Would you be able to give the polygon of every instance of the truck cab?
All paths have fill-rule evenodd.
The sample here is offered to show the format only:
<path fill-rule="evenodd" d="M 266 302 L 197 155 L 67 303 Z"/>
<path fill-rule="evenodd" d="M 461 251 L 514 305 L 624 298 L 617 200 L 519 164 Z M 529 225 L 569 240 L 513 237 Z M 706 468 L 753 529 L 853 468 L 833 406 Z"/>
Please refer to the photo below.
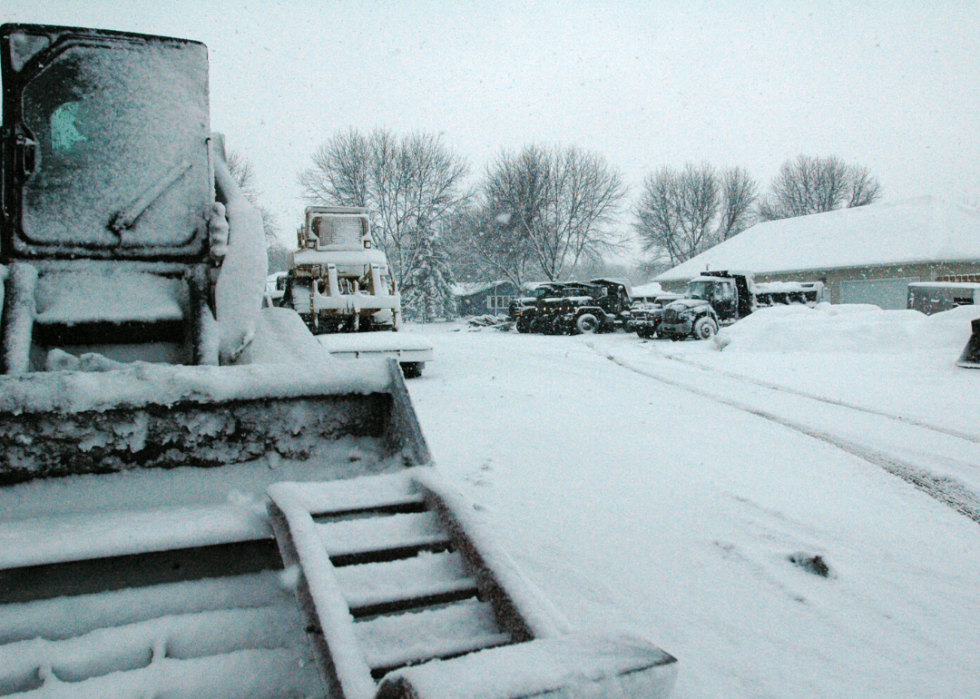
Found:
<path fill-rule="evenodd" d="M 697 339 L 709 339 L 716 334 L 721 326 L 729 325 L 751 313 L 756 308 L 753 277 L 750 273 L 711 271 L 689 280 L 684 298 L 674 301 L 665 308 L 658 332 L 662 337 L 678 340 L 693 336 Z"/>

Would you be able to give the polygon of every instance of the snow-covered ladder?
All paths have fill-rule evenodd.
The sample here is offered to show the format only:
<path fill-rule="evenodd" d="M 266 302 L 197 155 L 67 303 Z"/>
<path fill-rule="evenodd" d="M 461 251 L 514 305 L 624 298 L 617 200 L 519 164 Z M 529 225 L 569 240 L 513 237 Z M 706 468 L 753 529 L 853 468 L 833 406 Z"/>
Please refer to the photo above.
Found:
<path fill-rule="evenodd" d="M 467 678 L 480 687 L 480 695 L 499 699 L 569 691 L 575 684 L 615 683 L 612 696 L 633 685 L 652 690 L 624 696 L 666 696 L 673 681 L 675 659 L 641 638 L 572 636 L 558 613 L 526 583 L 508 556 L 494 547 L 472 516 L 472 507 L 444 485 L 431 467 L 418 467 L 394 474 L 323 483 L 278 483 L 269 488 L 271 518 L 285 566 L 297 575 L 297 591 L 330 696 L 339 699 L 373 699 L 377 697 L 428 699 L 452 695 Z M 547 669 L 543 672 L 528 672 L 528 662 Z"/>

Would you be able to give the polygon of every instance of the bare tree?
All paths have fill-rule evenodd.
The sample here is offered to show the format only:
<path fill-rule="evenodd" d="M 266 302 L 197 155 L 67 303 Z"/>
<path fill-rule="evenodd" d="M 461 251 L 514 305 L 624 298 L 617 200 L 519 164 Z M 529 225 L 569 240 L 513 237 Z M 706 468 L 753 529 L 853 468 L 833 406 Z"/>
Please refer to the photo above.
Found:
<path fill-rule="evenodd" d="M 451 253 L 453 270 L 456 280 L 464 281 L 507 280 L 519 287 L 537 272 L 533 250 L 527 237 L 523 235 L 514 217 L 506 214 L 497 214 L 484 207 L 470 207 L 454 216 L 447 224 L 441 237 Z"/>
<path fill-rule="evenodd" d="M 882 194 L 882 189 L 879 181 L 870 174 L 866 167 L 860 166 L 851 166 L 851 188 L 849 200 L 847 206 L 850 208 L 871 204 L 881 198 Z"/>
<path fill-rule="evenodd" d="M 634 210 L 633 228 L 645 252 L 653 254 L 652 265 L 666 264 L 672 267 L 741 232 L 751 223 L 751 212 L 756 199 L 756 184 L 744 169 L 736 168 L 718 173 L 708 162 L 699 165 L 687 164 L 680 172 L 666 166 L 645 178 L 642 192 Z"/>
<path fill-rule="evenodd" d="M 575 267 L 582 260 L 599 260 L 606 254 L 621 247 L 622 242 L 612 230 L 627 190 L 619 172 L 610 166 L 601 155 L 569 147 L 546 148 L 530 145 L 517 154 L 502 152 L 488 168 L 480 188 L 482 206 L 492 217 L 493 230 L 497 236 L 493 244 L 512 253 L 523 268 L 531 261 L 547 279 L 560 279 L 567 268 Z"/>
<path fill-rule="evenodd" d="M 878 200 L 882 194 L 881 184 L 863 166 L 849 165 L 836 156 L 822 158 L 800 155 L 794 160 L 785 162 L 771 184 L 769 193 L 759 207 L 758 215 L 761 220 L 774 220 L 830 211 L 846 207 L 863 206 Z"/>
<path fill-rule="evenodd" d="M 419 242 L 423 235 L 435 236 L 441 225 L 468 200 L 469 194 L 462 186 L 469 169 L 464 160 L 445 145 L 439 136 L 417 132 L 401 138 L 386 129 L 377 129 L 367 136 L 352 128 L 338 133 L 314 151 L 311 166 L 299 174 L 299 181 L 304 190 L 304 197 L 312 204 L 368 207 L 371 213 L 376 243 L 385 252 L 400 288 L 409 282 L 414 267 L 418 261 Z"/>
<path fill-rule="evenodd" d="M 257 188 L 255 171 L 251 161 L 237 151 L 230 149 L 226 155 L 226 162 L 230 171 L 247 199 L 260 213 L 262 220 L 265 239 L 267 248 L 275 246 L 282 247 L 278 237 L 279 228 L 275 215 L 265 207 L 259 203 L 260 193 Z"/>
<path fill-rule="evenodd" d="M 720 204 L 721 216 L 718 228 L 718 236 L 721 242 L 739 234 L 754 223 L 754 207 L 758 197 L 758 188 L 755 181 L 744 168 L 736 167 L 722 171 L 720 179 L 722 199 Z"/>

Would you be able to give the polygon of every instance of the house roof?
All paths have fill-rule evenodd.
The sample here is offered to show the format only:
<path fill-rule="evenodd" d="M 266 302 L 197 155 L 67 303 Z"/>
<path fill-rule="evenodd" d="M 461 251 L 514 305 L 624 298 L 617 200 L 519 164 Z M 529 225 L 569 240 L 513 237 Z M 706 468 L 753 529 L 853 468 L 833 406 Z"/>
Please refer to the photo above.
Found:
<path fill-rule="evenodd" d="M 801 272 L 811 270 L 936 262 L 980 261 L 980 210 L 952 203 L 936 197 L 928 196 L 894 203 L 883 203 L 769 222 L 761 223 L 656 277 L 657 282 L 684 281 L 708 269 L 722 270 L 736 268 L 759 273 Z"/>
<path fill-rule="evenodd" d="M 483 292 L 495 288 L 496 286 L 509 283 L 505 280 L 500 280 L 489 282 L 476 282 L 458 283 L 452 286 L 453 293 L 457 296 L 467 296 Z"/>
<path fill-rule="evenodd" d="M 633 296 L 636 297 L 652 296 L 664 292 L 659 282 L 651 282 L 633 288 Z"/>

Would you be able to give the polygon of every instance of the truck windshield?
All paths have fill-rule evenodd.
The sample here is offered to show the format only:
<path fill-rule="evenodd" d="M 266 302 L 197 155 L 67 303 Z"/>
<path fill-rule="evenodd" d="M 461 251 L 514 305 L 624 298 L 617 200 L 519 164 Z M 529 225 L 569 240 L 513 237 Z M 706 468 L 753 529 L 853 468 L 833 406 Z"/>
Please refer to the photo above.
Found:
<path fill-rule="evenodd" d="M 702 281 L 693 281 L 688 283 L 688 294 L 689 298 L 707 300 L 710 298 L 711 291 L 714 286 L 714 282 Z"/>

